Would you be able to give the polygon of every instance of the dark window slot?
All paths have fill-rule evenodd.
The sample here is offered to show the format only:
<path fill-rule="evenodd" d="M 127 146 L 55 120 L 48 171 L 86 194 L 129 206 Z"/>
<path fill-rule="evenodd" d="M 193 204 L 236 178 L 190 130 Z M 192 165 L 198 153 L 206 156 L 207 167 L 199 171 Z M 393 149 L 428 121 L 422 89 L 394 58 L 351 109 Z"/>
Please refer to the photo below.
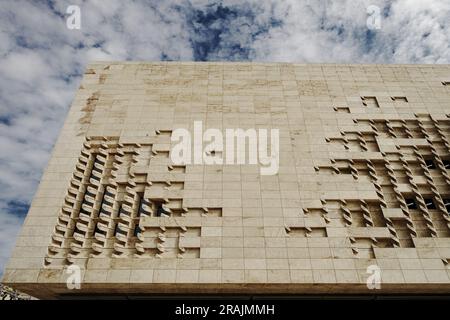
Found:
<path fill-rule="evenodd" d="M 436 169 L 436 167 L 434 161 L 430 159 L 426 159 L 425 162 L 428 169 Z"/>
<path fill-rule="evenodd" d="M 163 215 L 170 215 L 170 212 L 169 212 L 165 210 L 162 202 L 156 202 L 155 205 L 156 211 L 156 215 L 157 217 L 161 217 Z"/>
<path fill-rule="evenodd" d="M 410 198 L 406 198 L 408 199 L 405 199 L 406 204 L 408 208 L 408 209 L 412 209 L 413 210 L 417 209 L 417 205 L 415 199 Z"/>
<path fill-rule="evenodd" d="M 134 229 L 134 233 L 133 233 L 135 237 L 137 237 L 139 233 L 140 235 L 141 231 L 141 230 L 138 224 L 137 223 Z"/>
<path fill-rule="evenodd" d="M 429 198 L 425 198 L 424 201 L 426 205 L 427 209 L 432 209 L 430 210 L 436 209 L 436 207 L 434 203 L 433 199 Z"/>
<path fill-rule="evenodd" d="M 138 196 L 138 205 L 139 203 L 138 208 L 137 217 L 140 217 L 142 212 L 143 212 L 143 205 L 145 202 L 144 198 L 143 197 L 143 193 L 139 193 L 137 194 Z"/>
<path fill-rule="evenodd" d="M 444 204 L 447 212 L 450 214 L 450 199 L 443 199 Z"/>

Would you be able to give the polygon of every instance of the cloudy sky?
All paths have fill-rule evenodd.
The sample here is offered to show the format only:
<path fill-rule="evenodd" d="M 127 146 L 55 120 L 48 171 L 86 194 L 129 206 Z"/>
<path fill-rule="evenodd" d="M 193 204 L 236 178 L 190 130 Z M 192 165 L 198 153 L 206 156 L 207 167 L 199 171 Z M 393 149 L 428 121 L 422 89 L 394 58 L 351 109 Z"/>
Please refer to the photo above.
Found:
<path fill-rule="evenodd" d="M 96 60 L 209 60 L 353 63 L 450 63 L 450 0 L 372 0 L 368 1 L 342 0 L 338 1 L 302 0 L 209 1 L 199 0 L 160 1 L 156 0 L 141 1 L 97 0 L 88 1 L 0 0 L 0 274 L 13 246 L 15 237 L 25 216 L 52 148 L 78 85 L 86 63 Z M 71 5 L 79 5 L 81 12 L 81 30 L 71 30 L 66 27 L 67 9 Z M 374 20 L 376 12 L 368 9 L 370 5 L 375 5 L 381 19 Z M 376 30 L 374 21 L 380 21 L 380 28 Z"/>

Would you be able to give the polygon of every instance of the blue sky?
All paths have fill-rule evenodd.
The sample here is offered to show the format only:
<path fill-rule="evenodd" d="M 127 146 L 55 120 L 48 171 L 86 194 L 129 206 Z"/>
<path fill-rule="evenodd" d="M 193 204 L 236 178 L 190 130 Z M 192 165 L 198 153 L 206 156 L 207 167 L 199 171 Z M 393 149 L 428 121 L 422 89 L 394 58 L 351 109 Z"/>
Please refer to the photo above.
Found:
<path fill-rule="evenodd" d="M 0 274 L 10 253 L 16 235 L 22 223 L 65 116 L 78 85 L 86 63 L 95 60 L 197 60 L 264 61 L 310 63 L 450 63 L 450 0 L 345 1 L 296 0 L 214 1 L 193 0 L 163 1 L 121 1 L 117 0 L 77 1 L 47 1 L 1 0 L 0 5 L 0 150 Z M 73 4 L 81 6 L 81 30 L 66 29 L 66 8 Z M 369 5 L 379 6 L 381 15 L 381 29 L 370 30 L 366 23 L 368 18 L 367 9 Z"/>

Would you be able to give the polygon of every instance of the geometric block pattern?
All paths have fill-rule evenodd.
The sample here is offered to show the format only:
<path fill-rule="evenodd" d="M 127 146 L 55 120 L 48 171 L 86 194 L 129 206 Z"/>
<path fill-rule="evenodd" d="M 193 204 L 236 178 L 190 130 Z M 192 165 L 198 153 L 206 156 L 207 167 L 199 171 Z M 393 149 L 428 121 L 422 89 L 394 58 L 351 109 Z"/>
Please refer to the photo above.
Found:
<path fill-rule="evenodd" d="M 450 124 L 450 119 L 435 120 L 428 114 L 415 114 L 414 118 L 389 120 L 389 116 L 373 119 L 367 117 L 353 118 L 355 129 L 341 131 L 338 136 L 325 138 L 327 142 L 335 145 L 337 150 L 341 149 L 347 151 L 349 156 L 330 159 L 330 165 L 316 166 L 315 170 L 320 174 L 329 175 L 331 180 L 333 175 L 347 174 L 357 181 L 361 177 L 367 177 L 376 191 L 376 197 L 355 199 L 351 197 L 321 198 L 321 205 L 317 208 L 304 208 L 306 216 L 313 210 L 319 210 L 326 224 L 331 227 L 346 227 L 352 249 L 356 257 L 375 258 L 373 248 L 382 248 L 414 247 L 413 238 L 441 237 L 446 238 L 450 237 L 450 175 L 450 145 L 448 140 Z M 369 108 L 368 97 L 360 97 L 364 106 Z M 376 98 L 373 96 L 373 106 L 379 107 Z M 400 98 L 391 98 L 394 102 Z M 405 96 L 402 101 L 407 101 Z"/>
<path fill-rule="evenodd" d="M 98 62 L 88 66 L 55 146 L 4 274 L 3 283 L 39 298 L 53 298 L 63 294 L 115 293 L 119 294 L 204 293 L 269 294 L 374 293 L 367 289 L 368 267 L 375 265 L 381 269 L 382 285 L 375 293 L 448 293 L 450 282 L 450 65 L 361 65 L 195 62 Z M 279 129 L 279 169 L 276 175 L 260 175 L 260 166 L 253 164 L 225 165 L 173 164 L 170 157 L 173 144 L 170 138 L 173 131 L 181 127 L 193 133 L 195 121 L 201 121 L 204 129 Z M 67 267 L 77 264 L 82 270 L 80 290 L 67 290 Z"/>
<path fill-rule="evenodd" d="M 173 166 L 169 164 L 168 151 L 162 146 L 154 147 L 166 137 L 158 131 L 153 139 L 143 140 L 139 143 L 119 143 L 119 137 L 87 137 L 80 154 L 55 228 L 45 261 L 46 266 L 61 266 L 73 264 L 84 265 L 90 257 L 112 257 L 116 258 L 143 257 L 178 257 L 200 257 L 200 245 L 201 223 L 193 221 L 191 217 L 221 216 L 221 208 L 194 208 L 184 207 L 182 196 L 185 166 Z"/>

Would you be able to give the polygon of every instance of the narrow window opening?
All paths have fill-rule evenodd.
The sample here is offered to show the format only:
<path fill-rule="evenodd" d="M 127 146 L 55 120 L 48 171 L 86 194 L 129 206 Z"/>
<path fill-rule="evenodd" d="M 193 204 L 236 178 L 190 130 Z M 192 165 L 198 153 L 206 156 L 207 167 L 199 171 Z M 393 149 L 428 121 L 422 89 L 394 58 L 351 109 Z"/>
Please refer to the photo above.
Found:
<path fill-rule="evenodd" d="M 425 162 L 428 169 L 436 169 L 436 167 L 434 161 L 431 159 L 426 159 Z"/>
<path fill-rule="evenodd" d="M 142 193 L 138 193 L 139 203 L 137 215 L 137 217 L 140 217 L 144 209 L 143 210 L 143 206 L 145 202 L 144 201 L 144 197 L 143 199 L 144 194 Z"/>
<path fill-rule="evenodd" d="M 447 212 L 450 214 L 450 199 L 443 199 L 444 204 Z"/>
<path fill-rule="evenodd" d="M 434 203 L 433 199 L 429 198 L 426 198 L 424 199 L 427 209 L 432 209 L 430 210 L 436 209 L 436 207 Z"/>
<path fill-rule="evenodd" d="M 157 202 L 156 204 L 155 202 L 156 212 L 156 216 L 159 217 L 163 217 L 170 216 L 170 214 L 169 210 L 167 210 L 162 202 Z"/>
<path fill-rule="evenodd" d="M 138 224 L 136 224 L 134 229 L 134 233 L 133 233 L 135 237 L 137 237 L 139 233 L 140 235 L 141 231 L 141 230 Z"/>
<path fill-rule="evenodd" d="M 408 199 L 405 199 L 406 204 L 409 209 L 417 209 L 417 205 L 415 199 L 410 198 L 406 198 Z"/>

